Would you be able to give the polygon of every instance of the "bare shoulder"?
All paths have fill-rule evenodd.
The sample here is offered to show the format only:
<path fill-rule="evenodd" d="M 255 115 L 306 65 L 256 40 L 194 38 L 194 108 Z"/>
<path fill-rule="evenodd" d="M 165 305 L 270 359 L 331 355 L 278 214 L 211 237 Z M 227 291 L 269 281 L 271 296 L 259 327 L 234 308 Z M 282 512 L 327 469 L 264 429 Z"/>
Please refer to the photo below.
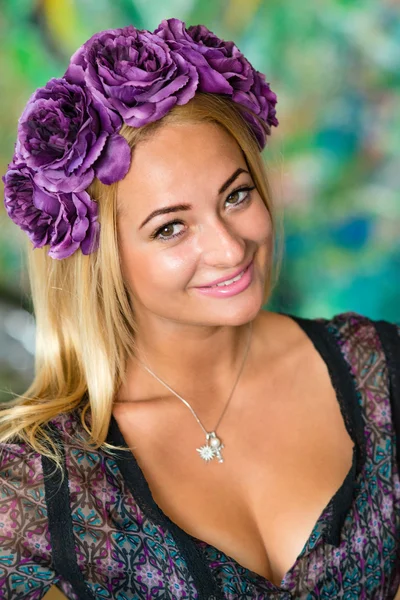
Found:
<path fill-rule="evenodd" d="M 315 347 L 311 339 L 294 319 L 284 314 L 265 311 L 261 311 L 255 320 L 254 351 L 256 369 L 260 374 L 268 370 L 269 379 L 274 379 L 278 388 L 286 389 L 289 385 L 292 390 L 298 389 L 307 395 L 316 393 L 320 398 L 325 391 L 326 398 L 330 396 L 331 381 L 327 364 Z"/>
<path fill-rule="evenodd" d="M 254 321 L 253 338 L 253 342 L 256 350 L 264 360 L 268 357 L 269 360 L 278 361 L 282 359 L 293 359 L 303 354 L 307 349 L 312 351 L 313 345 L 311 341 L 299 325 L 290 317 L 284 314 L 263 310 L 261 310 Z"/>

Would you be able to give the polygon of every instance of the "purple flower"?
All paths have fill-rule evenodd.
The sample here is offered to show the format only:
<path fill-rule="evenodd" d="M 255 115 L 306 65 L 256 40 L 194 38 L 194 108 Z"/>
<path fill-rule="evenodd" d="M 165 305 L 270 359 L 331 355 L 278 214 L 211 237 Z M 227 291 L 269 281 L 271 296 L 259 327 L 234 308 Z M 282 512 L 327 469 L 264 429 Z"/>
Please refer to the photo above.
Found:
<path fill-rule="evenodd" d="M 65 76 L 72 83 L 85 83 L 91 90 L 93 94 L 119 113 L 128 125 L 138 127 L 161 118 L 176 104 L 185 104 L 194 96 L 198 83 L 198 75 L 196 69 L 180 55 L 172 51 L 160 37 L 148 31 L 138 30 L 131 26 L 120 29 L 103 31 L 95 35 L 73 55 Z"/>
<path fill-rule="evenodd" d="M 264 148 L 268 131 L 267 127 L 262 123 L 265 123 L 270 126 L 278 126 L 279 122 L 276 116 L 276 111 L 275 107 L 277 102 L 276 94 L 272 91 L 263 74 L 254 69 L 254 80 L 253 84 L 248 92 L 244 93 L 240 90 L 234 92 L 231 99 L 247 108 L 252 112 L 247 111 L 242 114 L 252 128 L 258 141 L 260 148 Z M 253 114 L 257 115 L 258 119 Z"/>
<path fill-rule="evenodd" d="M 276 94 L 271 90 L 269 85 L 266 81 L 264 75 L 254 69 L 254 81 L 251 87 L 247 93 L 243 93 L 240 89 L 234 92 L 232 98 L 236 102 L 242 104 L 248 108 L 270 125 L 277 126 L 279 123 L 276 117 L 276 113 L 275 106 L 277 102 Z"/>
<path fill-rule="evenodd" d="M 267 129 L 259 120 L 265 121 L 269 126 L 278 126 L 275 107 L 277 100 L 276 96 L 271 90 L 263 74 L 255 70 L 233 42 L 221 40 L 203 25 L 192 26 L 187 29 L 182 21 L 172 18 L 161 22 L 155 33 L 164 39 L 171 48 L 183 56 L 196 67 L 199 73 L 199 90 L 205 92 L 227 94 L 231 96 L 232 100 L 242 105 L 251 112 L 246 111 L 242 114 L 253 130 L 262 149 L 265 145 Z"/>
<path fill-rule="evenodd" d="M 130 149 L 126 140 L 116 132 L 122 124 L 121 118 L 91 95 L 89 91 L 79 85 L 72 84 L 62 78 L 50 80 L 45 87 L 38 89 L 31 97 L 19 121 L 16 155 L 18 160 L 25 163 L 35 174 L 34 179 L 36 184 L 50 192 L 80 192 L 87 188 L 96 175 L 105 184 L 112 183 L 124 177 L 130 167 Z"/>
<path fill-rule="evenodd" d="M 35 181 L 33 172 L 23 163 L 12 163 L 3 179 L 5 186 L 5 208 L 10 218 L 26 233 L 33 244 L 34 248 L 50 245 L 49 256 L 57 259 L 61 259 L 71 256 L 79 247 L 85 255 L 97 250 L 99 238 L 98 207 L 96 202 L 92 201 L 86 191 L 66 193 L 49 193 L 38 187 Z"/>
<path fill-rule="evenodd" d="M 154 32 L 168 42 L 169 46 L 181 54 L 196 67 L 199 73 L 200 83 L 199 89 L 205 92 L 225 94 L 232 94 L 233 90 L 238 89 L 248 92 L 253 82 L 253 70 L 250 64 L 233 42 L 221 40 L 203 25 L 192 26 L 187 29 L 182 21 L 173 18 L 163 20 Z"/>

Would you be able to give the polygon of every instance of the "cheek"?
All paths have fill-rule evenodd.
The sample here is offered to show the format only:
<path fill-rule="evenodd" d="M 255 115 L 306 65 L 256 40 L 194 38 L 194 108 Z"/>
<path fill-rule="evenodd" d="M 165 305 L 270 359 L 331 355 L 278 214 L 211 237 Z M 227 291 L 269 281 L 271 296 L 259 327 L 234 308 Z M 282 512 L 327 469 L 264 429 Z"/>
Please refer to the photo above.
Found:
<path fill-rule="evenodd" d="M 272 220 L 269 211 L 259 195 L 257 201 L 253 203 L 252 209 L 248 214 L 248 219 L 246 219 L 246 229 L 248 229 L 248 237 L 253 240 L 261 244 L 270 241 L 272 234 Z"/>
<path fill-rule="evenodd" d="M 152 286 L 154 292 L 155 287 L 167 290 L 172 290 L 186 284 L 192 273 L 192 262 L 189 256 L 183 251 L 183 244 L 180 248 L 176 247 L 173 252 L 167 250 L 154 252 L 150 248 L 148 255 L 143 255 L 143 262 L 147 266 L 143 270 L 146 281 Z"/>
<path fill-rule="evenodd" d="M 183 252 L 178 251 L 174 253 L 162 250 L 156 242 L 150 242 L 144 252 L 137 248 L 133 249 L 126 245 L 122 245 L 121 250 L 121 264 L 124 279 L 131 291 L 138 297 L 143 299 L 147 296 L 156 297 L 164 291 L 172 290 L 185 285 L 192 275 L 194 267 Z"/>

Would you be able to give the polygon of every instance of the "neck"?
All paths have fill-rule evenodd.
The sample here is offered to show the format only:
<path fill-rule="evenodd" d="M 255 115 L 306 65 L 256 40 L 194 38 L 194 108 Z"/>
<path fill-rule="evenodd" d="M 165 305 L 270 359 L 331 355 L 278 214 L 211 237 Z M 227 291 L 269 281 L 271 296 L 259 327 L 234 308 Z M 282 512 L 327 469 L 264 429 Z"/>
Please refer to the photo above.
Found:
<path fill-rule="evenodd" d="M 202 398 L 220 398 L 222 403 L 225 402 L 234 384 L 243 362 L 250 335 L 250 323 L 237 326 L 197 327 L 191 326 L 164 331 L 164 335 L 147 328 L 136 335 L 137 357 L 129 361 L 126 372 L 126 381 L 122 385 L 117 395 L 117 401 L 124 402 L 148 398 L 172 395 L 170 391 L 142 366 L 140 360 L 144 362 L 156 375 L 181 396 L 189 398 L 202 405 Z"/>

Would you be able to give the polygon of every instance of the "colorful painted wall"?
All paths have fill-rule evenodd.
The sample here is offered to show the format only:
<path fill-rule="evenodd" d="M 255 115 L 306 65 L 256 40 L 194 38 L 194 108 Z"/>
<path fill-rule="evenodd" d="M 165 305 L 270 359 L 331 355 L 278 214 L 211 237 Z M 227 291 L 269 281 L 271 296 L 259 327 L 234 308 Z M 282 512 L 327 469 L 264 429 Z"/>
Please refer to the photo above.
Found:
<path fill-rule="evenodd" d="M 203 23 L 221 37 L 233 40 L 257 68 L 265 73 L 278 97 L 277 111 L 280 124 L 264 153 L 277 206 L 284 211 L 285 257 L 281 278 L 270 308 L 305 316 L 330 316 L 341 311 L 354 310 L 372 317 L 400 321 L 400 29 L 400 4 L 395 0 L 366 0 L 359 2 L 348 0 L 178 0 L 8 0 L 2 0 L 0 23 L 0 104 L 0 169 L 3 174 L 12 154 L 18 118 L 30 94 L 50 78 L 62 75 L 73 51 L 96 31 L 128 24 L 153 29 L 164 18 L 176 16 L 191 24 Z M 23 235 L 9 219 L 0 205 L 0 390 L 21 390 L 32 373 L 34 323 L 29 314 L 29 297 L 22 249 Z"/>

